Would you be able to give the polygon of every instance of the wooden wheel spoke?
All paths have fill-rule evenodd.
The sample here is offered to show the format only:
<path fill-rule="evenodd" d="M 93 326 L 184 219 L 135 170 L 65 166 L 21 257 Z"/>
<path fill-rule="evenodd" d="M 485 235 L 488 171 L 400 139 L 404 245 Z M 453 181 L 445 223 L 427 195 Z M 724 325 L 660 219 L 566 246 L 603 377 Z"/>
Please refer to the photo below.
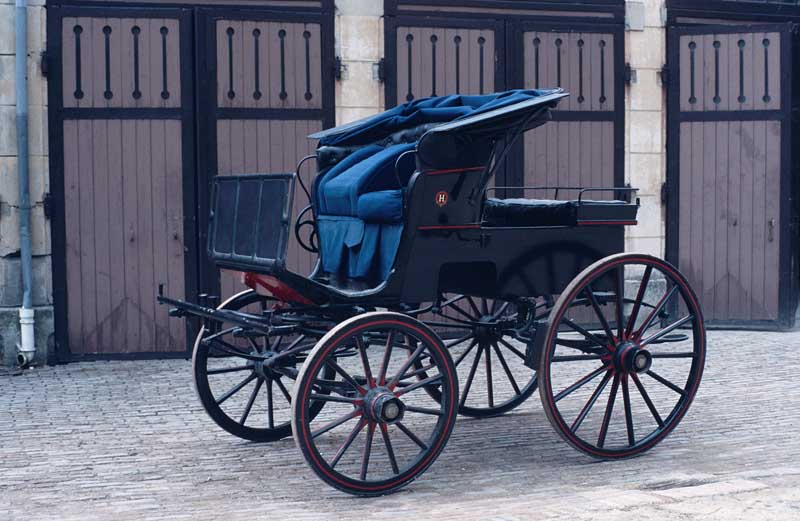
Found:
<path fill-rule="evenodd" d="M 456 304 L 455 303 L 451 303 L 448 307 L 452 309 L 470 321 L 476 321 L 480 318 L 478 317 L 472 316 L 462 309 Z M 448 317 L 446 318 L 450 318 L 452 317 Z"/>
<path fill-rule="evenodd" d="M 456 367 L 461 363 L 478 342 L 478 340 L 473 338 L 473 339 L 470 345 L 459 357 L 454 363 Z"/>
<path fill-rule="evenodd" d="M 250 396 L 243 412 L 239 420 L 239 424 L 244 425 L 251 411 L 252 407 L 261 388 L 263 384 L 264 380 L 260 379 L 259 378 Z"/>
<path fill-rule="evenodd" d="M 247 377 L 224 394 L 223 396 L 216 400 L 216 405 L 219 406 L 227 400 L 232 396 L 237 393 L 253 380 L 253 379 L 258 378 L 254 372 L 247 376 Z"/>
<path fill-rule="evenodd" d="M 474 337 L 474 333 L 470 332 L 466 334 L 466 335 L 448 343 L 449 342 L 445 342 L 445 346 L 449 349 L 458 345 Z"/>
<path fill-rule="evenodd" d="M 474 301 L 474 300 L 471 296 L 467 296 L 468 303 L 475 314 L 476 317 L 480 317 L 481 313 Z"/>
<path fill-rule="evenodd" d="M 617 330 L 618 333 L 616 337 L 618 339 L 622 339 L 624 332 L 624 285 L 624 266 L 618 266 L 615 271 L 616 271 L 615 279 L 616 285 L 616 302 L 615 306 L 616 310 Z"/>
<path fill-rule="evenodd" d="M 371 452 L 372 444 L 373 439 L 375 430 L 375 423 L 369 422 L 367 429 L 367 436 L 362 459 L 362 464 L 360 474 L 360 478 L 362 481 L 366 480 Z"/>
<path fill-rule="evenodd" d="M 505 359 L 496 342 L 491 345 L 492 346 L 504 371 L 516 394 L 516 395 L 520 395 L 521 393 L 520 389 Z"/>
<path fill-rule="evenodd" d="M 465 386 L 464 391 L 462 395 L 459 403 L 459 407 L 463 407 L 468 395 L 478 366 L 480 361 L 481 356 L 483 352 L 483 346 L 479 346 L 477 351 L 472 365 L 469 372 Z"/>
<path fill-rule="evenodd" d="M 273 393 L 273 389 L 272 380 L 270 379 L 267 385 L 267 397 L 268 405 L 267 409 L 268 415 L 268 426 L 270 429 L 274 429 L 274 412 Z"/>
<path fill-rule="evenodd" d="M 694 318 L 694 315 L 690 314 L 682 318 L 671 324 L 665 328 L 651 335 L 644 339 L 640 341 L 640 346 L 643 347 L 651 343 L 657 342 L 657 341 Z"/>
<path fill-rule="evenodd" d="M 437 367 L 436 364 L 430 364 L 425 366 L 418 368 L 411 372 L 405 374 L 399 379 L 398 386 L 404 380 L 426 374 L 428 371 Z"/>
<path fill-rule="evenodd" d="M 239 366 L 224 368 L 209 370 L 207 370 L 207 374 L 209 375 L 226 374 L 224 373 L 238 372 L 248 370 L 252 370 L 254 366 L 246 365 L 244 366 Z"/>
<path fill-rule="evenodd" d="M 673 284 L 673 287 L 667 292 L 665 294 L 659 302 L 651 311 L 643 323 L 633 336 L 640 338 L 650 327 L 657 316 L 662 311 L 666 304 L 678 290 L 678 286 Z"/>
<path fill-rule="evenodd" d="M 649 282 L 653 269 L 652 265 L 648 265 L 645 269 L 642 279 L 640 283 L 636 298 L 631 311 L 625 331 L 625 337 L 629 337 L 632 332 L 636 322 Z"/>
<path fill-rule="evenodd" d="M 550 361 L 554 363 L 559 362 L 587 361 L 593 361 L 601 360 L 601 355 L 563 355 L 561 356 L 554 356 Z"/>
<path fill-rule="evenodd" d="M 355 410 L 336 419 L 329 422 L 316 431 L 312 432 L 312 438 L 316 438 L 329 431 L 341 425 L 354 418 L 361 416 L 361 412 L 359 409 L 355 409 Z"/>
<path fill-rule="evenodd" d="M 393 448 L 388 431 L 388 426 L 384 423 L 380 424 L 381 433 L 394 475 L 400 473 L 399 469 Z"/>
<path fill-rule="evenodd" d="M 557 402 L 575 391 L 594 379 L 603 372 L 608 370 L 607 366 L 604 365 L 589 373 L 577 381 L 554 396 L 553 401 Z"/>
<path fill-rule="evenodd" d="M 361 401 L 361 398 L 355 398 L 344 396 L 325 394 L 312 393 L 309 398 L 310 400 L 327 402 L 348 403 L 354 404 Z"/>
<path fill-rule="evenodd" d="M 276 379 L 275 382 L 281 392 L 289 403 L 291 403 L 291 395 L 284 385 L 280 379 Z"/>
<path fill-rule="evenodd" d="M 365 374 L 366 379 L 370 387 L 374 387 L 375 383 L 374 379 L 372 375 L 371 369 L 367 355 L 366 351 L 366 347 L 364 344 L 363 339 L 360 335 L 356 337 L 356 341 L 357 349 L 359 353 Z"/>
<path fill-rule="evenodd" d="M 587 402 L 582 409 L 570 428 L 570 432 L 575 433 L 581 425 L 612 377 L 612 372 L 608 370 Z"/>
<path fill-rule="evenodd" d="M 386 379 L 386 374 L 391 357 L 393 347 L 394 337 L 394 331 L 390 330 L 387 336 L 387 340 L 385 346 L 384 355 L 378 377 L 378 385 L 385 385 Z"/>
<path fill-rule="evenodd" d="M 366 390 L 362 386 L 356 382 L 354 378 L 336 363 L 332 358 L 329 358 L 324 362 L 337 373 L 360 394 L 366 394 Z"/>
<path fill-rule="evenodd" d="M 561 322 L 582 335 L 588 340 L 592 341 L 594 343 L 598 346 L 604 348 L 606 347 L 606 343 L 600 340 L 597 336 L 585 329 L 566 317 L 562 317 Z"/>
<path fill-rule="evenodd" d="M 627 376 L 622 376 L 621 381 L 622 391 L 627 433 L 629 446 L 633 446 L 635 443 L 635 437 L 633 420 Z"/>
<path fill-rule="evenodd" d="M 440 410 L 428 408 L 405 405 L 405 411 L 429 415 L 442 416 L 444 413 Z"/>
<path fill-rule="evenodd" d="M 358 424 L 354 426 L 352 430 L 340 447 L 330 465 L 332 469 L 336 466 L 355 440 L 360 432 L 368 423 L 366 419 L 361 419 Z"/>
<path fill-rule="evenodd" d="M 634 372 L 631 376 L 640 394 L 645 402 L 653 417 L 656 421 L 659 427 L 664 427 L 664 423 L 656 408 L 638 377 Z"/>
<path fill-rule="evenodd" d="M 428 446 L 421 440 L 407 427 L 401 422 L 397 422 L 395 425 L 410 439 L 416 444 L 423 450 L 427 450 Z"/>
<path fill-rule="evenodd" d="M 526 359 L 525 355 L 501 337 L 496 340 L 500 341 L 498 342 L 508 349 L 523 361 Z"/>
<path fill-rule="evenodd" d="M 485 351 L 485 363 L 487 386 L 487 394 L 488 404 L 490 408 L 494 407 L 493 387 L 492 376 L 491 353 L 490 345 L 486 345 L 484 349 Z"/>
<path fill-rule="evenodd" d="M 653 359 L 660 358 L 694 358 L 696 355 L 692 352 L 685 352 L 665 353 L 661 353 L 649 351 Z"/>
<path fill-rule="evenodd" d="M 416 382 L 407 386 L 398 387 L 395 393 L 396 396 L 400 396 L 411 392 L 421 387 L 433 385 L 437 384 L 442 382 L 443 378 L 441 374 L 435 376 L 426 378 L 422 380 Z"/>
<path fill-rule="evenodd" d="M 393 379 L 386 385 L 392 390 L 397 384 L 399 380 L 406 372 L 415 361 L 416 361 L 426 348 L 426 346 L 424 343 L 420 343 L 420 344 L 409 357 L 405 360 L 403 364 Z"/>
<path fill-rule="evenodd" d="M 598 437 L 597 444 L 598 448 L 603 448 L 604 446 L 612 414 L 620 379 L 619 375 L 615 375 L 609 395 L 608 401 Z"/>
<path fill-rule="evenodd" d="M 682 396 L 686 394 L 685 390 L 679 387 L 665 378 L 659 375 L 652 370 L 648 370 L 646 373 L 654 379 Z"/>
<path fill-rule="evenodd" d="M 606 318 L 605 317 L 597 299 L 590 285 L 587 285 L 584 291 L 601 325 L 609 339 L 613 339 L 615 337 Z"/>

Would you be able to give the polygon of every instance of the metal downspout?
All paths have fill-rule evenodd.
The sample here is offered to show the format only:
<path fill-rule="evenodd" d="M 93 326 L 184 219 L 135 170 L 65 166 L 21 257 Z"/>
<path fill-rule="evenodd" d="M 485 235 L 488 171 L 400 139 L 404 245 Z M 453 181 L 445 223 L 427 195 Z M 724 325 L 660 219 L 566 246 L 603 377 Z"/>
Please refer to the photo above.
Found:
<path fill-rule="evenodd" d="M 19 311 L 20 317 L 21 340 L 18 349 L 17 360 L 20 366 L 26 366 L 34 360 L 36 350 L 34 340 L 34 312 L 32 304 L 32 262 L 31 239 L 31 215 L 29 179 L 28 130 L 27 65 L 27 9 L 26 0 L 16 0 L 15 17 L 15 80 L 16 102 L 16 125 L 18 168 L 19 192 L 18 210 L 19 215 L 20 251 L 23 288 L 22 306 Z"/>

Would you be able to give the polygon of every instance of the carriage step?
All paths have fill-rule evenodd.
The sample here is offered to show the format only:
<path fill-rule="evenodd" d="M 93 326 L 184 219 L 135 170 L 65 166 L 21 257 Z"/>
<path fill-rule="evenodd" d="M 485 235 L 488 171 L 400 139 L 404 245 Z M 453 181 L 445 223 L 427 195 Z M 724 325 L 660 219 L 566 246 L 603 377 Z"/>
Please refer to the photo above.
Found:
<path fill-rule="evenodd" d="M 533 334 L 531 338 L 526 344 L 526 348 L 524 364 L 528 367 L 534 370 L 538 370 L 543 346 L 544 346 L 547 329 L 547 320 L 535 320 L 532 330 Z"/>

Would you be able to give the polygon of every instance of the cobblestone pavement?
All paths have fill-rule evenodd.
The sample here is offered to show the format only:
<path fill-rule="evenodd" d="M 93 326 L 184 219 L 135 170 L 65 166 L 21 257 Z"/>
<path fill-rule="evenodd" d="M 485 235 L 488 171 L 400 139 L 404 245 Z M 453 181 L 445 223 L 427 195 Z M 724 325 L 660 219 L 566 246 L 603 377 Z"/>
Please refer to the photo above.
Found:
<path fill-rule="evenodd" d="M 661 444 L 640 458 L 618 462 L 597 462 L 571 449 L 551 430 L 536 394 L 515 413 L 487 420 L 460 419 L 443 455 L 421 478 L 406 489 L 391 496 L 369 499 L 352 498 L 327 487 L 310 472 L 291 439 L 263 446 L 245 442 L 223 432 L 206 417 L 193 392 L 189 364 L 186 360 L 85 363 L 31 370 L 18 377 L 0 376 L 0 519 L 307 519 L 477 519 L 510 520 L 560 518 L 577 519 L 800 519 L 800 395 L 797 391 L 799 333 L 710 332 L 706 373 L 694 405 L 678 429 Z"/>

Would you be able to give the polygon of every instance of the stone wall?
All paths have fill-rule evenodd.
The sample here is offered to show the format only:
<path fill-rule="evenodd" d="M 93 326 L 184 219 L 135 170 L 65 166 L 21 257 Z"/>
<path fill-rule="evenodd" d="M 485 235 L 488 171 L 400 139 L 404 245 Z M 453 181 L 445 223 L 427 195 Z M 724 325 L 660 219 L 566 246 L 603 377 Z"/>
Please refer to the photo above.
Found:
<path fill-rule="evenodd" d="M 22 298 L 22 289 L 19 254 L 17 149 L 15 115 L 16 107 L 15 84 L 15 6 L 13 0 L 0 0 L 0 363 L 11 364 L 16 354 L 16 345 L 19 340 L 18 311 Z M 47 132 L 47 92 L 46 81 L 41 72 L 40 57 L 45 48 L 46 14 L 43 0 L 31 0 L 28 9 L 28 68 L 30 187 L 32 207 L 32 240 L 34 288 L 33 301 L 35 307 L 37 362 L 43 363 L 53 330 L 52 307 L 52 281 L 50 263 L 51 244 L 49 223 L 44 216 L 43 195 L 49 191 Z"/>
<path fill-rule="evenodd" d="M 661 185 L 665 182 L 666 160 L 665 148 L 666 134 L 665 90 L 661 83 L 660 72 L 666 58 L 666 37 L 663 18 L 664 0 L 635 0 L 639 4 L 644 4 L 644 30 L 626 30 L 625 61 L 629 63 L 635 72 L 635 81 L 626 87 L 625 106 L 626 131 L 625 136 L 625 181 L 639 189 L 641 204 L 638 225 L 627 229 L 627 249 L 663 257 L 665 232 L 665 209 L 661 203 Z"/>

